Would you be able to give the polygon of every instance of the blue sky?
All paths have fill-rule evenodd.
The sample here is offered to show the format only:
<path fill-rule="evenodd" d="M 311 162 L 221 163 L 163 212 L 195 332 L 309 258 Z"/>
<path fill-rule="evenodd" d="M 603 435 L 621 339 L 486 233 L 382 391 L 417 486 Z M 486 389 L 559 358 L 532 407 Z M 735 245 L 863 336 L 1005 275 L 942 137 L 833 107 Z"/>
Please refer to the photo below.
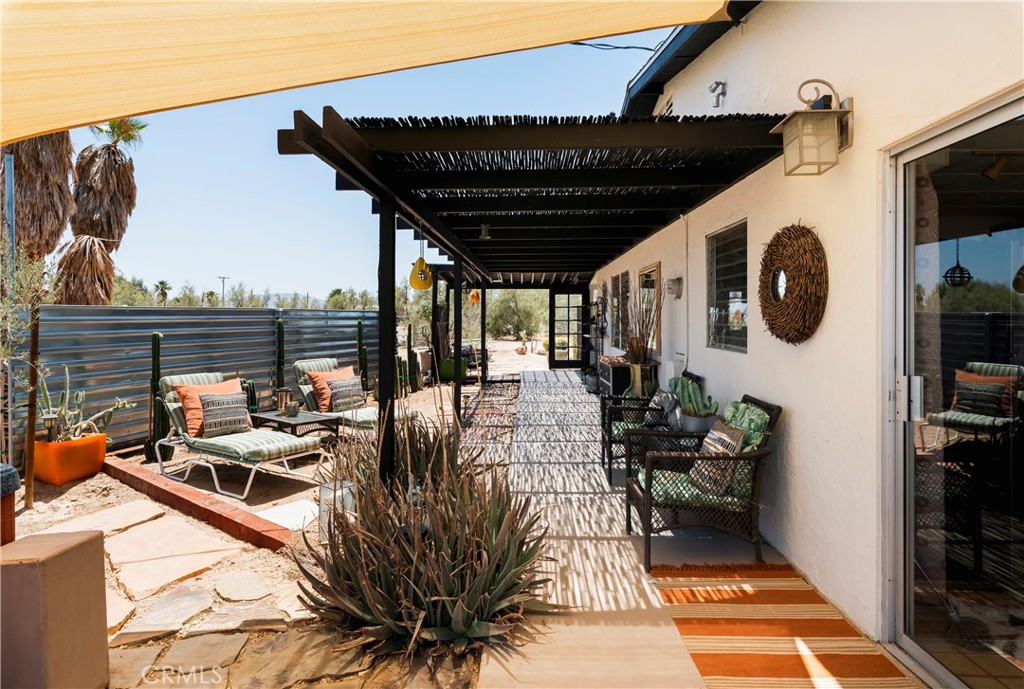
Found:
<path fill-rule="evenodd" d="M 579 46 L 563 45 L 201 106 L 145 116 L 148 125 L 141 148 L 133 151 L 139 200 L 120 249 L 113 255 L 118 270 L 127 277 L 140 276 L 148 285 L 165 278 L 176 288 L 189 281 L 200 291 L 219 290 L 221 274 L 258 290 L 307 293 L 322 298 L 333 288 L 376 289 L 378 230 L 369 197 L 361 192 L 336 192 L 332 171 L 312 156 L 279 156 L 276 150 L 276 130 L 293 126 L 292 111 L 302 109 L 319 122 L 323 105 L 332 105 L 342 116 L 379 115 L 605 114 L 619 111 L 628 80 L 641 68 L 651 53 L 635 50 L 603 51 Z M 397 275 L 406 277 L 419 249 L 407 230 L 398 233 Z M 666 29 L 602 40 L 609 43 L 654 46 L 671 31 Z M 87 128 L 71 132 L 76 151 L 96 140 Z"/>

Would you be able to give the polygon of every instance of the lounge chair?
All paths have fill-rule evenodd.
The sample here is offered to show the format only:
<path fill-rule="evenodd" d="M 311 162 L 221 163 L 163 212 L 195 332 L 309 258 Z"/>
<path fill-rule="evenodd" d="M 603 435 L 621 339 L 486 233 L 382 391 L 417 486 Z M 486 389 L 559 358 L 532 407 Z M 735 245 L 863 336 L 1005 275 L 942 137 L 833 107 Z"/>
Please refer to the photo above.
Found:
<path fill-rule="evenodd" d="M 1019 430 L 1024 404 L 1024 366 L 1009 364 L 997 364 L 977 362 L 967 362 L 963 370 L 975 376 L 990 377 L 1016 377 L 1016 384 L 1011 394 L 1009 414 L 1004 412 L 998 415 L 975 413 L 971 409 L 966 410 L 959 404 L 948 410 L 929 414 L 927 418 L 929 425 L 944 428 L 948 443 L 950 430 L 970 434 L 977 439 L 982 432 L 994 441 L 1013 436 Z"/>
<path fill-rule="evenodd" d="M 371 430 L 376 427 L 379 417 L 379 411 L 377 406 L 373 406 L 365 404 L 366 390 L 362 392 L 363 400 L 361 404 L 345 411 L 331 412 L 320 412 L 315 392 L 306 374 L 310 372 L 319 372 L 326 373 L 340 369 L 337 360 L 333 358 L 320 358 L 316 359 L 297 360 L 292 366 L 305 408 L 310 411 L 338 417 L 342 425 L 351 429 L 360 430 Z M 396 409 L 396 419 L 416 417 L 417 412 L 410 410 L 404 410 Z M 357 370 L 354 375 L 359 375 Z"/>
<path fill-rule="evenodd" d="M 782 409 L 745 394 L 741 401 L 726 405 L 724 416 L 726 424 L 745 431 L 740 451 L 727 454 L 702 454 L 697 451 L 664 451 L 664 447 L 678 447 L 688 441 L 699 447 L 706 434 L 638 429 L 625 430 L 625 448 L 627 477 L 626 532 L 632 534 L 632 510 L 637 509 L 644 538 L 644 564 L 647 571 L 651 568 L 651 537 L 653 533 L 689 526 L 708 526 L 745 538 L 754 544 L 757 563 L 762 561 L 759 521 L 760 493 L 764 465 L 771 452 L 769 444 Z M 697 466 L 704 472 L 710 465 L 716 473 L 725 462 L 733 464 L 718 490 L 708 490 L 707 482 L 691 474 Z M 751 411 L 749 406 L 762 410 L 767 416 Z"/>
<path fill-rule="evenodd" d="M 207 467 L 211 472 L 216 491 L 220 494 L 244 500 L 248 495 L 257 469 L 272 464 L 280 464 L 290 473 L 289 460 L 314 454 L 318 455 L 317 469 L 325 457 L 319 437 L 313 436 L 298 437 L 277 431 L 256 429 L 208 438 L 189 436 L 182 406 L 174 390 L 177 385 L 201 385 L 224 382 L 222 373 L 199 373 L 164 377 L 159 380 L 160 393 L 156 398 L 165 406 L 173 428 L 168 437 L 155 443 L 155 453 L 161 475 L 180 482 L 186 482 L 194 465 Z M 222 489 L 214 464 L 202 458 L 203 455 L 227 462 L 242 465 L 251 468 L 243 493 L 233 493 Z M 162 451 L 164 447 L 184 449 L 191 453 L 184 476 L 166 473 Z"/>

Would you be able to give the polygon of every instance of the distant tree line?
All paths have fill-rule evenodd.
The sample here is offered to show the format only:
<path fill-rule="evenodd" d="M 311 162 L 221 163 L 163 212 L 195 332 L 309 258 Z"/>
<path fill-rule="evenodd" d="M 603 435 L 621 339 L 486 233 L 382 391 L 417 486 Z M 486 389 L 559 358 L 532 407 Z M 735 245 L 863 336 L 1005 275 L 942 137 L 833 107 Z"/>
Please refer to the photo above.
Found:
<path fill-rule="evenodd" d="M 943 282 L 928 290 L 922 285 L 916 285 L 917 311 L 941 313 L 981 313 L 990 312 L 1013 313 L 1024 313 L 1024 295 L 1013 291 L 1010 285 L 975 279 L 966 285 L 954 288 Z"/>

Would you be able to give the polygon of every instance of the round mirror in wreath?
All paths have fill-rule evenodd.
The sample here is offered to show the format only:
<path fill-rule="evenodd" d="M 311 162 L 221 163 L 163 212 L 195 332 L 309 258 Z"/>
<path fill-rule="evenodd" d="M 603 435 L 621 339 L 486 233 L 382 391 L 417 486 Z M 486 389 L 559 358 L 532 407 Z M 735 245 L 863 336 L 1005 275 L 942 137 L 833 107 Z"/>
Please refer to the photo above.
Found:
<path fill-rule="evenodd" d="M 810 229 L 798 223 L 783 228 L 776 233 L 765 247 L 761 263 L 759 285 L 759 302 L 763 318 L 770 333 L 778 339 L 791 344 L 801 344 L 814 334 L 823 316 L 828 297 L 828 271 L 824 249 L 816 234 Z"/>

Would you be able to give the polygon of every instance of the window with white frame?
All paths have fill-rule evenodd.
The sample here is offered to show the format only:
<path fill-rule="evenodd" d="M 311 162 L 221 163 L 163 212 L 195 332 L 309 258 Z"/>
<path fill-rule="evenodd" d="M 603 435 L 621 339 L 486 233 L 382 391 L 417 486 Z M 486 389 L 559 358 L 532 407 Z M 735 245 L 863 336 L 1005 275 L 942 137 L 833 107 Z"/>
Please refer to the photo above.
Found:
<path fill-rule="evenodd" d="M 611 337 L 611 345 L 616 348 L 624 350 L 628 325 L 630 294 L 630 277 L 628 271 L 623 272 L 612 276 L 609 310 Z"/>
<path fill-rule="evenodd" d="M 747 227 L 745 221 L 707 237 L 708 294 L 707 346 L 737 352 L 747 352 Z"/>

